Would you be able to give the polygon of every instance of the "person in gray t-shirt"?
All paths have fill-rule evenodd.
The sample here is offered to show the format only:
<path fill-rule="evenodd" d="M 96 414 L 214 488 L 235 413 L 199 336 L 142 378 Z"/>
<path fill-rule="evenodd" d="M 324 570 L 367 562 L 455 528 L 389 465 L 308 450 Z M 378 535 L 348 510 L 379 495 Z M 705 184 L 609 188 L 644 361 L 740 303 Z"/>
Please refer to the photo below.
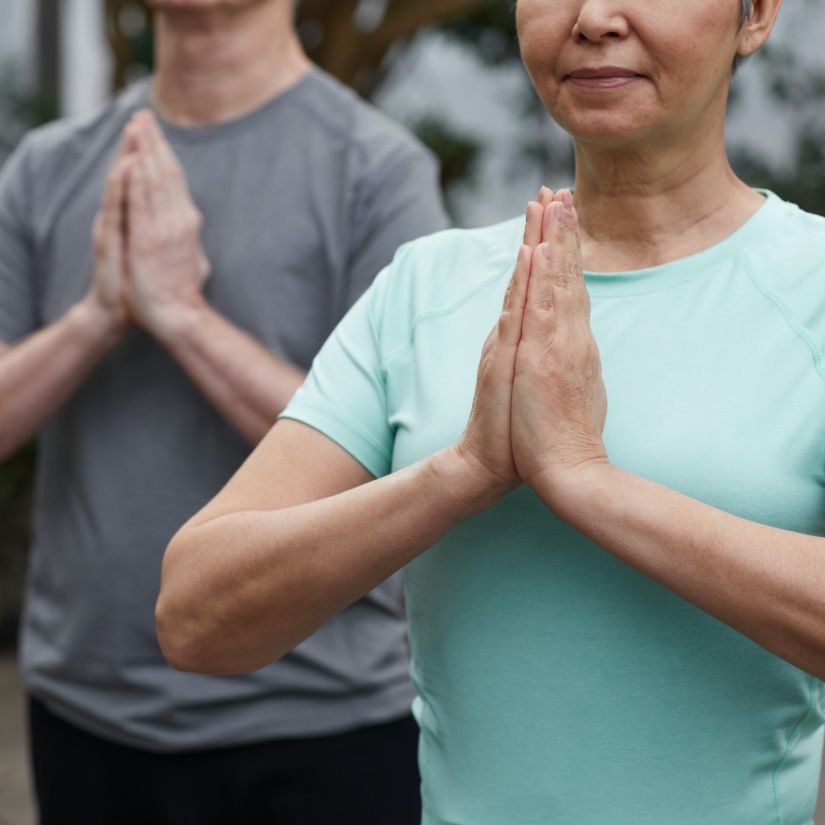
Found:
<path fill-rule="evenodd" d="M 117 96 L 95 117 L 57 122 L 30 133 L 0 173 L 0 459 L 40 431 L 32 554 L 21 638 L 21 665 L 30 702 L 35 779 L 43 822 L 237 823 L 406 823 L 418 818 L 398 780 L 381 772 L 409 765 L 404 787 L 417 790 L 413 739 L 407 730 L 411 699 L 400 584 L 392 579 L 349 608 L 285 658 L 244 677 L 203 676 L 171 670 L 160 655 L 153 618 L 163 551 L 174 532 L 219 490 L 283 409 L 328 334 L 402 243 L 445 226 L 434 160 L 415 140 L 306 60 L 293 31 L 292 0 L 155 0 L 156 74 Z M 243 770 L 225 764 L 208 758 L 246 759 Z"/>

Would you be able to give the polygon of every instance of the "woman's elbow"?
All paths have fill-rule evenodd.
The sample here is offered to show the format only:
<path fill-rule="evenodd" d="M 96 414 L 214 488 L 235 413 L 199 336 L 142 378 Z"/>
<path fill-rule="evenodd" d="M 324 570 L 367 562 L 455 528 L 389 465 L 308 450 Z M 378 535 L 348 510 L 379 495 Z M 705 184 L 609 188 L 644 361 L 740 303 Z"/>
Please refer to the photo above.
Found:
<path fill-rule="evenodd" d="M 176 670 L 205 673 L 214 672 L 213 656 L 207 645 L 208 637 L 203 601 L 196 599 L 191 591 L 193 577 L 181 568 L 186 566 L 181 556 L 185 555 L 185 528 L 173 538 L 166 551 L 163 561 L 160 590 L 155 607 L 155 617 L 157 636 L 161 651 L 168 664 Z"/>
<path fill-rule="evenodd" d="M 237 609 L 237 593 L 229 602 L 220 595 L 226 595 L 225 588 L 218 593 L 204 581 L 208 576 L 199 578 L 190 560 L 204 555 L 190 546 L 194 537 L 185 526 L 172 540 L 164 556 L 160 590 L 155 609 L 157 636 L 161 651 L 168 664 L 176 670 L 213 675 L 237 675 L 261 668 L 288 651 L 286 646 L 273 650 L 269 635 L 263 643 L 253 629 L 242 625 Z"/>

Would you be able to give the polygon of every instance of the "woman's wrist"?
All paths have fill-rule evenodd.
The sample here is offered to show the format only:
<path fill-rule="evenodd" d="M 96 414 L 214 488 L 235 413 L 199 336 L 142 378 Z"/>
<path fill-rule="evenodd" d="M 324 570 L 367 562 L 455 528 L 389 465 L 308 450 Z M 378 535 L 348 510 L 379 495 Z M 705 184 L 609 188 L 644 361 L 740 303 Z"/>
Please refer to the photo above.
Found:
<path fill-rule="evenodd" d="M 473 515 L 493 506 L 508 492 L 514 488 L 513 483 L 506 483 L 489 472 L 480 462 L 469 455 L 457 445 L 452 445 L 432 455 L 427 461 L 435 482 L 453 501 L 457 512 L 461 514 L 462 519 Z"/>
<path fill-rule="evenodd" d="M 551 510 L 563 520 L 574 524 L 593 511 L 594 504 L 615 489 L 617 479 L 615 474 L 620 471 L 605 458 L 600 457 L 563 468 L 554 467 L 542 471 L 531 477 L 528 484 Z"/>

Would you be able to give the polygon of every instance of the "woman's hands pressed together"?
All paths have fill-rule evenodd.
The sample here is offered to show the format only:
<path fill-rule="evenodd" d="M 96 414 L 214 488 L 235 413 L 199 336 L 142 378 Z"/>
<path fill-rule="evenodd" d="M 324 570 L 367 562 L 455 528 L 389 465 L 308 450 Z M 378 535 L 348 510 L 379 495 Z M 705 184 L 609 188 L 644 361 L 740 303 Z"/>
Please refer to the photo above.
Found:
<path fill-rule="evenodd" d="M 480 361 L 475 397 L 467 427 L 456 448 L 462 457 L 486 476 L 491 487 L 501 495 L 523 482 L 535 487 L 540 478 L 545 489 L 564 482 L 566 474 L 588 464 L 608 462 L 602 439 L 607 407 L 598 348 L 590 328 L 590 303 L 583 276 L 577 216 L 569 190 L 554 194 L 543 188 L 540 201 L 528 204 L 524 239 L 498 321 L 485 342 Z"/>
<path fill-rule="evenodd" d="M 540 474 L 545 484 L 562 479 L 565 473 L 584 465 L 608 462 L 602 438 L 607 408 L 607 398 L 601 374 L 599 351 L 590 327 L 590 302 L 583 276 L 577 217 L 570 191 L 564 191 L 556 195 L 544 212 L 542 243 L 534 250 L 513 382 L 511 436 L 514 461 L 519 477 L 534 488 Z"/>
<path fill-rule="evenodd" d="M 522 329 L 523 317 L 534 250 L 541 240 L 541 230 L 544 208 L 541 202 L 531 202 L 527 208 L 524 241 L 518 252 L 516 265 L 506 292 L 500 317 L 484 343 L 479 366 L 476 390 L 467 428 L 457 446 L 460 454 L 472 467 L 488 477 L 492 487 L 502 495 L 520 483 L 511 445 L 511 411 L 517 352 Z M 553 194 L 547 191 L 545 198 L 549 201 Z"/>

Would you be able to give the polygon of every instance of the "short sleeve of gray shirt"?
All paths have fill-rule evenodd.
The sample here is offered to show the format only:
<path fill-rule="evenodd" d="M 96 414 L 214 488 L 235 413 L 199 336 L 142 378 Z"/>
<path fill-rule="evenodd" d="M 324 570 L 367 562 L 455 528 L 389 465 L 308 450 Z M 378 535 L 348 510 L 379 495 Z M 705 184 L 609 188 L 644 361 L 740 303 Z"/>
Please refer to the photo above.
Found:
<path fill-rule="evenodd" d="M 171 751 L 297 736 L 321 735 L 399 717 L 408 712 L 412 698 L 398 578 L 393 578 L 339 615 L 288 656 L 256 673 L 231 679 L 179 673 L 166 666 L 157 645 L 153 614 L 163 552 L 176 529 L 215 494 L 248 455 L 249 447 L 205 399 L 175 361 L 149 336 L 136 328 L 100 364 L 41 432 L 33 546 L 21 643 L 21 664 L 26 688 L 64 718 L 97 735 L 136 746 Z M 211 306 L 280 357 L 306 370 L 328 334 L 402 243 L 446 226 L 433 157 L 403 130 L 320 70 L 314 68 L 289 90 L 240 119 L 208 127 L 183 129 L 162 121 L 163 129 L 185 172 L 192 198 L 206 217 L 201 237 L 212 268 L 204 292 Z M 94 265 L 90 232 L 122 131 L 133 111 L 150 105 L 150 81 L 123 91 L 92 119 L 60 121 L 33 132 L 4 167 L 0 184 L 0 341 L 12 343 L 61 317 L 88 292 Z"/>
<path fill-rule="evenodd" d="M 11 343 L 23 337 L 35 328 L 37 321 L 33 267 L 33 255 L 30 230 L 31 219 L 28 200 L 29 190 L 27 179 L 27 148 L 25 140 L 16 153 L 9 159 L 0 172 L 0 341 Z"/>

